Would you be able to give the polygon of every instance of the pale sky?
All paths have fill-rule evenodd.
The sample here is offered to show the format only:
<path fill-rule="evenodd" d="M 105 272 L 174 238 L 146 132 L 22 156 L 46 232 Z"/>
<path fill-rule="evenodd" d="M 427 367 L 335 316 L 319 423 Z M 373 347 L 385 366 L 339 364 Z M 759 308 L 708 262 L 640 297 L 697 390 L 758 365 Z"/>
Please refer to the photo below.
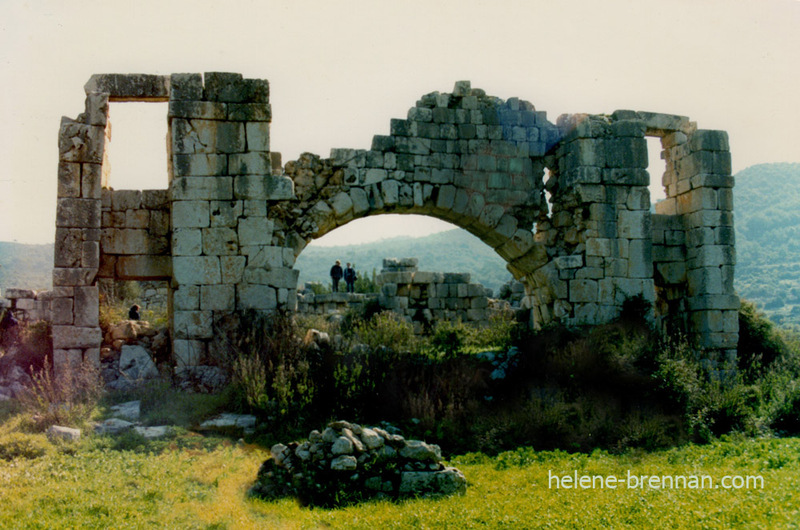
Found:
<path fill-rule="evenodd" d="M 800 97 L 800 0 L 539 0 L 269 1 L 166 1 L 0 0 L 0 116 L 0 241 L 50 243 L 54 235 L 58 130 L 61 116 L 77 117 L 83 110 L 83 85 L 93 73 L 154 73 L 229 71 L 271 81 L 272 149 L 281 152 L 285 163 L 306 150 L 327 157 L 333 147 L 369 148 L 373 134 L 388 134 L 390 118 L 403 118 L 420 96 L 431 91 L 450 92 L 456 80 L 467 79 L 493 96 L 526 98 L 554 122 L 561 113 L 610 113 L 619 108 L 688 115 L 700 128 L 728 130 L 735 172 L 756 163 L 800 161 Z M 113 103 L 112 184 L 116 189 L 165 187 L 166 105 Z M 415 221 L 386 216 L 358 225 L 344 238 L 351 242 L 407 233 Z M 143 154 L 126 160 L 125 146 L 135 145 Z M 436 230 L 439 225 L 422 219 L 420 231 Z M 126 139 L 126 132 L 144 131 L 142 139 Z M 124 177 L 125 165 L 133 176 Z"/>

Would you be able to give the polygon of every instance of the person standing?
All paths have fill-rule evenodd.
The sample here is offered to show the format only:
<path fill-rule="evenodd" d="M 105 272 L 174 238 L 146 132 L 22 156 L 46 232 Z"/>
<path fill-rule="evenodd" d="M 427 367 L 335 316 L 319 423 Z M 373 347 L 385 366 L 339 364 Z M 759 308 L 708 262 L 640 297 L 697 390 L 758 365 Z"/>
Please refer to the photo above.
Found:
<path fill-rule="evenodd" d="M 345 281 L 346 285 L 346 291 L 349 293 L 354 293 L 355 289 L 354 285 L 356 280 L 356 272 L 351 265 L 351 263 L 347 263 L 343 273 L 343 277 Z"/>
<path fill-rule="evenodd" d="M 338 288 L 339 282 L 343 276 L 343 272 L 340 260 L 336 260 L 335 264 L 331 267 L 330 274 L 332 281 L 332 292 L 338 292 Z"/>

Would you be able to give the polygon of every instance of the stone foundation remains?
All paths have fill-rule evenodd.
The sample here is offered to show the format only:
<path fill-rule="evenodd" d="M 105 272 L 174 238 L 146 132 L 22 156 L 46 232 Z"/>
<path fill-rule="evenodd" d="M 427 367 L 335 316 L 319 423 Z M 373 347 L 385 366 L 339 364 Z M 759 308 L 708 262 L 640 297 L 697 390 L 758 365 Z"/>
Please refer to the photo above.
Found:
<path fill-rule="evenodd" d="M 98 323 L 98 278 L 170 281 L 169 309 L 175 361 L 184 367 L 200 364 L 207 351 L 215 321 L 228 313 L 252 309 L 264 311 L 297 307 L 295 259 L 310 241 L 355 219 L 388 212 L 424 214 L 446 220 L 475 234 L 506 260 L 509 270 L 524 286 L 523 307 L 528 309 L 533 327 L 557 321 L 569 324 L 601 324 L 618 316 L 625 300 L 639 295 L 652 304 L 654 315 L 682 323 L 691 340 L 710 358 L 736 355 L 738 299 L 732 289 L 735 259 L 730 156 L 726 132 L 699 129 L 687 117 L 623 110 L 606 115 L 564 114 L 554 124 L 528 101 L 493 97 L 461 80 L 450 93 L 433 92 L 422 97 L 403 119 L 392 119 L 388 134 L 375 136 L 370 149 L 334 149 L 328 159 L 307 153 L 281 167 L 280 156 L 270 151 L 269 83 L 228 73 L 160 75 L 94 75 L 86 85 L 86 111 L 76 119 L 63 118 L 59 138 L 58 207 L 52 301 L 55 364 L 97 361 L 101 338 Z M 111 138 L 107 105 L 122 101 L 168 101 L 169 189 L 116 192 L 109 187 L 106 147 Z M 667 196 L 651 215 L 646 137 L 659 137 L 667 170 L 661 177 Z M 407 282 L 398 276 L 398 290 L 436 284 L 431 311 L 484 311 L 484 307 L 448 307 L 452 282 Z M 447 284 L 448 296 L 437 294 Z"/>

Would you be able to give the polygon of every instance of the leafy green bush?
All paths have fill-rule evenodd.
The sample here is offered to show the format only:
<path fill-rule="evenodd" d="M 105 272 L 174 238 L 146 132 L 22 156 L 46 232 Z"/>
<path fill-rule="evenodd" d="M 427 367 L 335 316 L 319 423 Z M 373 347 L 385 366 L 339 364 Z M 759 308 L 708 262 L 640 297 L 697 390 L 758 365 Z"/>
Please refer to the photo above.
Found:
<path fill-rule="evenodd" d="M 359 341 L 374 350 L 379 348 L 390 349 L 396 351 L 409 351 L 415 349 L 418 345 L 412 325 L 399 317 L 392 311 L 383 311 L 374 315 L 371 319 L 357 323 L 354 327 L 354 332 Z"/>
<path fill-rule="evenodd" d="M 744 371 L 746 377 L 753 379 L 758 377 L 759 372 L 769 367 L 779 358 L 788 353 L 786 344 L 772 323 L 764 314 L 759 312 L 753 303 L 743 300 L 739 310 L 739 333 L 738 356 L 738 367 Z"/>
<path fill-rule="evenodd" d="M 466 343 L 469 342 L 469 336 L 472 330 L 470 329 L 460 321 L 454 322 L 442 320 L 435 323 L 432 331 L 430 340 L 432 349 L 437 353 L 445 358 L 451 358 L 461 353 Z"/>
<path fill-rule="evenodd" d="M 250 311 L 242 315 L 229 315 L 226 320 L 220 320 L 216 324 L 214 351 L 221 352 L 223 358 L 215 359 L 230 371 L 234 383 L 242 394 L 244 400 L 249 407 L 283 418 L 300 413 L 310 405 L 315 391 L 310 349 L 304 348 L 293 314 L 282 311 L 268 314 Z"/>
<path fill-rule="evenodd" d="M 25 459 L 33 459 L 41 457 L 47 454 L 50 448 L 49 444 L 43 439 L 41 435 L 35 435 L 18 432 L 13 432 L 3 435 L 0 439 L 0 459 L 13 460 L 20 458 Z"/>

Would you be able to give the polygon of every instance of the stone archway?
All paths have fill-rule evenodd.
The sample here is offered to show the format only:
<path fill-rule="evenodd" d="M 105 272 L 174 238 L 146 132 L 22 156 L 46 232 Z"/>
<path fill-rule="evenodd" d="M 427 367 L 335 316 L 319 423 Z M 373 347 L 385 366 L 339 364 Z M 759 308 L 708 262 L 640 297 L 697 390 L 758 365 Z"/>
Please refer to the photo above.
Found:
<path fill-rule="evenodd" d="M 703 349 L 734 354 L 738 337 L 737 298 L 733 292 L 734 252 L 730 155 L 725 132 L 699 130 L 686 117 L 621 110 L 610 115 L 564 114 L 554 124 L 525 100 L 495 98 L 465 82 L 457 82 L 452 93 L 427 93 L 408 111 L 407 118 L 391 120 L 389 135 L 375 136 L 370 150 L 334 149 L 329 159 L 306 154 L 282 167 L 279 154 L 270 151 L 269 83 L 223 72 L 164 76 L 118 75 L 94 76 L 87 85 L 87 109 L 77 120 L 66 120 L 61 130 L 54 303 L 71 314 L 54 326 L 55 357 L 64 363 L 95 358 L 99 340 L 96 317 L 96 277 L 170 277 L 173 351 L 179 365 L 195 365 L 206 353 L 215 321 L 229 313 L 252 309 L 265 311 L 295 307 L 298 271 L 293 269 L 296 257 L 310 241 L 352 220 L 386 212 L 427 214 L 466 229 L 495 250 L 525 287 L 534 327 L 553 322 L 600 324 L 617 317 L 626 298 L 641 296 L 659 310 L 684 318 L 691 338 Z M 170 188 L 164 191 L 127 194 L 103 188 L 101 176 L 108 100 L 169 100 Z M 668 196 L 651 215 L 646 140 L 646 136 L 660 136 L 668 164 L 663 180 Z M 146 215 L 160 221 L 155 232 L 126 225 Z M 114 224 L 125 212 L 123 228 Z"/>

